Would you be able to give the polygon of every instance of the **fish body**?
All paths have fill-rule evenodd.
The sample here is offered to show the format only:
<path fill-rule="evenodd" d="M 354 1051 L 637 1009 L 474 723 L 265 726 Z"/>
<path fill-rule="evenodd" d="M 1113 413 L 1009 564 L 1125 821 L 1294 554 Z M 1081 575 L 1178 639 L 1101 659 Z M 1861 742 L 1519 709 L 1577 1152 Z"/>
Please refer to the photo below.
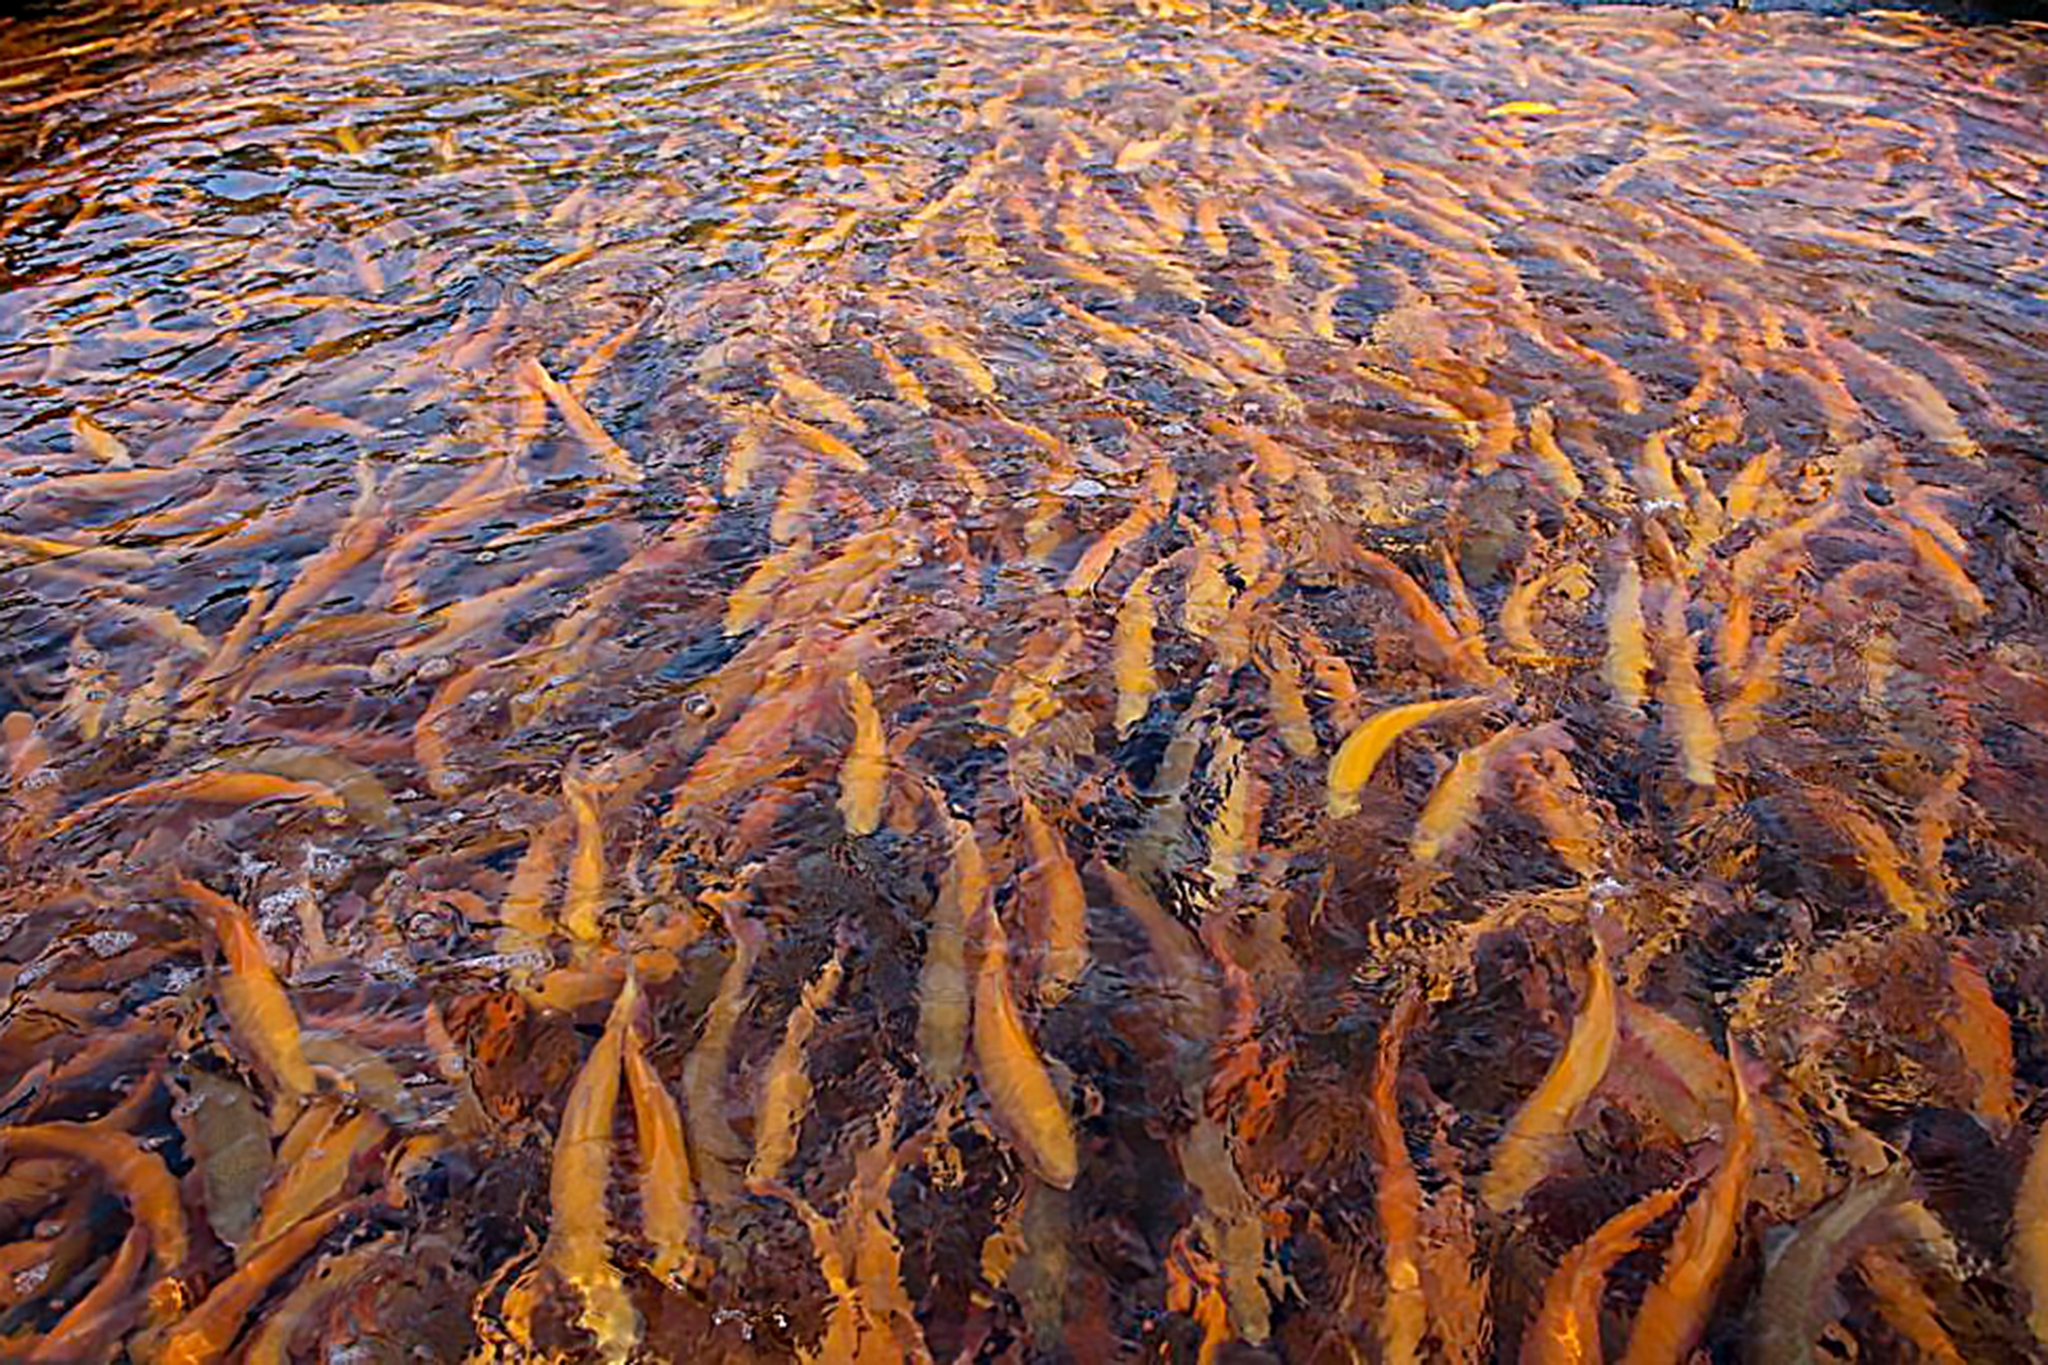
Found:
<path fill-rule="evenodd" d="M 1481 1184 L 1481 1198 L 1498 1213 L 1516 1207 L 1546 1174 L 1575 1114 L 1604 1078 L 1614 1053 L 1617 1037 L 1616 991 L 1603 949 L 1596 940 L 1585 994 L 1565 1047 L 1531 1096 L 1517 1112 L 1495 1150 L 1489 1169 Z"/>
<path fill-rule="evenodd" d="M 748 1189 L 762 1193 L 775 1185 L 792 1156 L 809 1105 L 812 1087 L 807 1068 L 808 1046 L 822 1011 L 830 1006 L 845 972 L 839 955 L 829 959 L 805 988 L 786 1023 L 781 1041 L 768 1063 L 758 1099 L 753 1155 L 745 1175 Z"/>
<path fill-rule="evenodd" d="M 985 904 L 981 916 L 983 931 L 982 957 L 976 973 L 973 1012 L 973 1045 L 976 1072 L 994 1110 L 1009 1131 L 1033 1173 L 1058 1190 L 1071 1188 L 1079 1174 L 1079 1156 L 1071 1119 L 1055 1089 L 1043 1059 L 1018 1014 L 1009 980 L 1007 940 L 993 909 Z"/>
<path fill-rule="evenodd" d="M 643 1031 L 636 1019 L 624 1043 L 620 1060 L 632 1107 L 639 1164 L 640 1219 L 642 1231 L 653 1252 L 650 1267 L 658 1277 L 671 1284 L 690 1279 L 697 1261 L 692 1243 L 695 1235 L 694 1185 L 682 1115 L 674 1097 L 647 1056 Z"/>
<path fill-rule="evenodd" d="M 1755 1109 L 1739 1056 L 1730 1056 L 1734 1101 L 1730 1129 L 1718 1166 L 1705 1189 L 1688 1208 L 1667 1251 L 1661 1276 L 1647 1291 L 1634 1321 L 1622 1365 L 1680 1365 L 1697 1342 L 1713 1304 L 1712 1299 L 1741 1234 L 1740 1215 L 1746 1203 L 1756 1155 Z"/>
<path fill-rule="evenodd" d="M 1347 737 L 1333 757 L 1327 774 L 1328 809 L 1334 819 L 1355 813 L 1359 808 L 1358 795 L 1392 744 L 1409 730 L 1434 721 L 1471 715 L 1492 704 L 1491 697 L 1463 697 L 1409 703 L 1386 708 L 1374 714 Z"/>
<path fill-rule="evenodd" d="M 1609 602 L 1607 626 L 1607 646 L 1603 675 L 1617 707 L 1632 714 L 1639 713 L 1647 696 L 1648 655 L 1644 622 L 1642 578 L 1634 556 L 1625 558 Z"/>
<path fill-rule="evenodd" d="M 952 846 L 950 865 L 931 914 L 919 980 L 918 1049 L 923 1068 L 936 1088 L 946 1089 L 958 1078 L 965 1056 L 972 999 L 966 952 L 967 924 L 980 916 L 990 893 L 988 873 L 971 825 L 942 813 L 941 817 L 950 830 Z"/>
<path fill-rule="evenodd" d="M 1125 591 L 1115 621 L 1113 637 L 1113 661 L 1117 694 L 1114 722 L 1118 735 L 1126 735 L 1145 715 L 1160 687 L 1153 666 L 1157 611 L 1150 594 L 1158 564 L 1144 569 Z"/>
<path fill-rule="evenodd" d="M 1601 1365 L 1605 1358 L 1601 1348 L 1600 1309 L 1607 1274 L 1621 1257 L 1636 1249 L 1643 1231 L 1675 1207 L 1686 1187 L 1672 1186 L 1651 1193 L 1606 1221 L 1584 1241 L 1565 1254 L 1548 1281 L 1537 1316 L 1524 1335 L 1521 1365 Z"/>
<path fill-rule="evenodd" d="M 862 836 L 872 834 L 878 826 L 885 796 L 888 760 L 882 724 L 869 687 L 862 675 L 849 672 L 846 681 L 847 702 L 855 727 L 854 739 L 841 767 L 839 807 L 849 835 Z"/>
<path fill-rule="evenodd" d="M 602 936 L 601 912 L 604 899 L 606 873 L 605 838 L 601 817 L 599 785 L 586 775 L 565 769 L 563 776 L 563 791 L 572 816 L 576 836 L 565 889 L 561 924 L 574 938 L 586 943 L 594 942 Z"/>
<path fill-rule="evenodd" d="M 1403 1002 L 1382 1027 L 1370 1091 L 1368 1112 L 1375 1180 L 1374 1201 L 1382 1238 L 1382 1274 L 1384 1289 L 1376 1326 L 1383 1359 L 1389 1365 L 1413 1365 L 1422 1360 L 1421 1347 L 1428 1323 L 1428 1302 L 1422 1278 L 1422 1192 L 1401 1126 L 1398 1099 L 1400 1059 L 1405 1036 L 1419 1007 L 1412 996 Z"/>
<path fill-rule="evenodd" d="M 615 1001 L 604 1033 L 582 1066 L 566 1100 L 555 1140 L 549 1187 L 550 1223 L 541 1261 L 575 1294 L 580 1304 L 579 1324 L 593 1335 L 599 1357 L 610 1362 L 624 1362 L 639 1339 L 640 1320 L 610 1255 L 611 1229 L 607 1198 L 614 1153 L 613 1132 L 626 1041 L 638 1000 L 637 982 L 629 976 Z"/>
<path fill-rule="evenodd" d="M 1036 989 L 1041 1003 L 1053 1006 L 1068 995 L 1089 961 L 1085 893 L 1061 832 L 1052 826 L 1029 797 L 1020 797 L 1020 818 L 1029 862 L 1020 877 L 1040 911 L 1044 926 L 1044 947 L 1039 959 Z"/>
<path fill-rule="evenodd" d="M 181 877 L 177 881 L 178 892 L 199 909 L 220 946 L 226 971 L 218 983 L 222 1007 L 238 1039 L 251 1051 L 273 1084 L 294 1102 L 312 1095 L 316 1082 L 303 1050 L 300 1024 L 287 992 L 272 968 L 263 941 L 241 906 L 193 879 Z"/>

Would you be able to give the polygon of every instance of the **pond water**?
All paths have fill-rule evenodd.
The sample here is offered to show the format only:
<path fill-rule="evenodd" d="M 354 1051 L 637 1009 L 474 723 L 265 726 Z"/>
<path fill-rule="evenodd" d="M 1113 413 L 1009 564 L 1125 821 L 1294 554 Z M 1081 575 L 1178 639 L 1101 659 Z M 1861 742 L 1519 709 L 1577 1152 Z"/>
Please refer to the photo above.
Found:
<path fill-rule="evenodd" d="M 60 12 L 0 30 L 0 994 L 0 1334 L 31 1360 L 1998 1361 L 2048 1342 L 2048 1162 L 2034 1143 L 2048 1080 L 2048 505 L 2048 29 L 1920 19 L 1543 7 L 1312 14 L 1190 5 L 249 4 Z"/>

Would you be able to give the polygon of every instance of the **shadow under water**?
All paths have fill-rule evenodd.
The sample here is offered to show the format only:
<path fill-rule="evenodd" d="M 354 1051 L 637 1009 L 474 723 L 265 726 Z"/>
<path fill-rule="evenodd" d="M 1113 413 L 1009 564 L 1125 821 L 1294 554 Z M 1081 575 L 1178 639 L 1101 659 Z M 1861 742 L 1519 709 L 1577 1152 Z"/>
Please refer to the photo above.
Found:
<path fill-rule="evenodd" d="M 2048 645 L 2041 433 L 2048 420 L 2048 29 L 1969 30 L 1926 19 L 1544 8 L 1287 15 L 1187 7 L 258 3 L 0 33 L 0 745 L 0 1334 L 26 1360 L 298 1360 L 2008 1361 L 2048 1340 L 2047 1018 Z"/>

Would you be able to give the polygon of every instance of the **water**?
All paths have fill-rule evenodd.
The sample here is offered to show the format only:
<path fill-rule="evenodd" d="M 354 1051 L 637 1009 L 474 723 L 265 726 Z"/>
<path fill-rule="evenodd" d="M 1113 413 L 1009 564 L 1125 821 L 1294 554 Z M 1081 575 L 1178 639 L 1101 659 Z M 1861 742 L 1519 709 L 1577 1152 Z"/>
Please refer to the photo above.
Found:
<path fill-rule="evenodd" d="M 54 1360 L 1600 1360 L 2018 1360 L 2048 1328 L 2048 1157 L 2031 1162 L 2041 1085 L 2048 677 L 2041 609 L 2048 288 L 2044 30 L 1916 19 L 1589 9 L 1247 15 L 1156 0 L 1131 8 L 257 4 L 17 22 L 0 71 L 0 662 L 9 786 L 0 971 L 0 1333 Z"/>

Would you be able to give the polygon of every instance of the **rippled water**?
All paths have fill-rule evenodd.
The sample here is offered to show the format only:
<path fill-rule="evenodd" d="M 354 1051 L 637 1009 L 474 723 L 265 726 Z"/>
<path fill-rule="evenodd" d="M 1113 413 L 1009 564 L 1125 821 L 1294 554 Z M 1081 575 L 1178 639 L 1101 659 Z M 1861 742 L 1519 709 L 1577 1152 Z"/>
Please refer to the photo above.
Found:
<path fill-rule="evenodd" d="M 2048 29 L 1616 9 L 1248 15 L 1154 0 L 1128 8 L 330 3 L 70 10 L 0 38 L 0 679 L 8 776 L 0 930 L 0 1333 L 35 1360 L 1571 1360 L 2019 1360 L 2048 1336 L 2048 1156 L 2030 1161 L 2047 1072 L 2042 427 L 2048 420 Z"/>

